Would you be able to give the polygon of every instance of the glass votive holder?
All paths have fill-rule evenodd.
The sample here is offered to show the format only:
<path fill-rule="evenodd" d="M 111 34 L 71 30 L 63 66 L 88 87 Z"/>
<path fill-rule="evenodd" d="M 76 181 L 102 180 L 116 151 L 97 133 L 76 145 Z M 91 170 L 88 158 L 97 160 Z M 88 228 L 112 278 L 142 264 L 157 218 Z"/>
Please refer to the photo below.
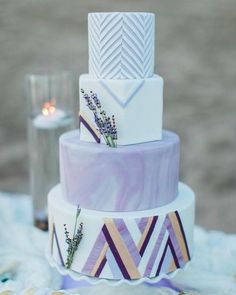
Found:
<path fill-rule="evenodd" d="M 30 158 L 30 191 L 33 199 L 34 223 L 37 227 L 43 230 L 47 230 L 48 225 L 47 212 L 47 196 L 50 189 L 59 182 L 59 138 L 61 134 L 75 128 L 75 91 L 73 75 L 69 72 L 64 72 L 60 73 L 46 73 L 30 74 L 26 76 L 26 86 L 29 110 L 28 123 L 29 156 Z"/>

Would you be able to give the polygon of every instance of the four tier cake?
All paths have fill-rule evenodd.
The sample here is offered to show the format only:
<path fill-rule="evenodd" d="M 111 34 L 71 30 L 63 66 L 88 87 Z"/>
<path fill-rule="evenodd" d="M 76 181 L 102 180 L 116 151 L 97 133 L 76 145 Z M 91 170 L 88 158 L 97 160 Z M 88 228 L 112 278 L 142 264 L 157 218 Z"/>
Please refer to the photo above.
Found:
<path fill-rule="evenodd" d="M 60 267 L 71 271 L 78 276 L 83 275 L 96 278 L 112 280 L 125 280 L 158 279 L 173 273 L 178 269 L 184 268 L 193 256 L 194 194 L 190 188 L 179 181 L 179 173 L 180 141 L 178 135 L 172 132 L 162 130 L 163 92 L 163 79 L 154 73 L 155 15 L 151 13 L 91 13 L 88 18 L 89 38 L 89 73 L 80 76 L 80 129 L 64 134 L 60 139 L 60 164 L 61 184 L 51 190 L 48 201 L 49 215 L 50 249 L 51 258 Z"/>

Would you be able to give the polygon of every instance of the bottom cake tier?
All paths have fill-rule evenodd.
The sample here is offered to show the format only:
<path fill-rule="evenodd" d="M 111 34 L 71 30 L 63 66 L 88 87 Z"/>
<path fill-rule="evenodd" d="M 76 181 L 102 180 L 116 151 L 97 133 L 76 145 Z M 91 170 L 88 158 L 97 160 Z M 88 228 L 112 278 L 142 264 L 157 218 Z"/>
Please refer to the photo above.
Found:
<path fill-rule="evenodd" d="M 184 267 L 191 259 L 193 252 L 193 237 L 195 198 L 193 191 L 187 186 L 180 182 L 178 197 L 172 202 L 165 206 L 149 210 L 130 212 L 107 212 L 90 210 L 82 208 L 78 208 L 64 200 L 60 184 L 49 193 L 48 204 L 49 218 L 50 252 L 51 257 L 58 265 L 71 270 L 79 274 L 94 277 L 115 280 L 135 280 L 143 278 L 153 278 L 174 272 L 176 270 Z"/>

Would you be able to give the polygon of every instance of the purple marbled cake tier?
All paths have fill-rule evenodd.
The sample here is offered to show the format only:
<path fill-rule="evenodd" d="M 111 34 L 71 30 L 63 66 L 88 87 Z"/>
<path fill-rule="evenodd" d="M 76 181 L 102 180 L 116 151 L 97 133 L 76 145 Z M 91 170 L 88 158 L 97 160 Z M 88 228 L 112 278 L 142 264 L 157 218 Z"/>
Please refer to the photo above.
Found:
<path fill-rule="evenodd" d="M 65 199 L 74 204 L 80 204 L 81 207 L 90 209 L 106 211 L 133 211 L 150 209 L 165 205 L 174 200 L 177 195 L 179 175 L 179 137 L 174 133 L 167 131 L 163 131 L 163 140 L 127 146 L 120 146 L 116 148 L 111 148 L 103 144 L 91 143 L 80 141 L 79 136 L 79 131 L 77 130 L 62 135 L 60 139 L 60 166 L 61 182 Z"/>

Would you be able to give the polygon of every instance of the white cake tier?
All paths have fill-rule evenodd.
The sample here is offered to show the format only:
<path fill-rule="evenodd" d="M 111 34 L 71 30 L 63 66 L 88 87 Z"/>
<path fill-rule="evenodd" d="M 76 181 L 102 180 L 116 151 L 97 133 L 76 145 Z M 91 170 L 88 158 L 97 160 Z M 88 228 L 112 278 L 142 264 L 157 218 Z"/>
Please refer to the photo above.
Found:
<path fill-rule="evenodd" d="M 72 205 L 64 200 L 60 186 L 55 187 L 49 194 L 49 201 L 48 205 L 49 213 L 49 218 L 50 254 L 53 260 L 60 266 L 67 268 L 79 274 L 95 277 L 116 280 L 134 280 L 144 278 L 153 278 L 166 275 L 174 272 L 178 269 L 182 269 L 190 260 L 193 254 L 193 236 L 195 196 L 191 189 L 185 185 L 180 183 L 179 186 L 179 194 L 176 200 L 165 206 L 150 210 L 127 212 L 106 212 L 83 209 L 82 207 L 80 212 L 76 206 Z M 80 243 L 71 256 L 71 249 L 68 250 L 69 244 L 76 242 L 75 237 L 82 222 L 83 226 L 82 230 L 83 236 Z"/>
<path fill-rule="evenodd" d="M 111 116 L 114 115 L 118 134 L 118 145 L 125 145 L 153 141 L 161 139 L 162 131 L 163 94 L 163 80 L 160 76 L 155 75 L 150 78 L 143 79 L 115 80 L 95 79 L 86 74 L 80 76 L 80 88 L 84 90 L 85 93 L 90 94 L 90 91 L 97 94 L 102 106 L 102 109 L 106 111 L 107 116 Z M 81 136 L 81 140 L 86 141 L 94 142 L 95 140 L 100 141 L 99 135 L 96 131 L 97 127 L 95 123 L 94 114 L 88 107 L 86 101 L 81 92 L 80 101 L 80 114 L 81 118 L 80 122 Z M 100 142 L 104 142 L 103 137 Z"/>
<path fill-rule="evenodd" d="M 132 79 L 150 77 L 153 75 L 154 69 L 154 51 L 155 15 L 151 13 L 118 13 L 90 13 L 88 17 L 89 43 L 89 73 L 94 77 L 104 79 Z"/>

